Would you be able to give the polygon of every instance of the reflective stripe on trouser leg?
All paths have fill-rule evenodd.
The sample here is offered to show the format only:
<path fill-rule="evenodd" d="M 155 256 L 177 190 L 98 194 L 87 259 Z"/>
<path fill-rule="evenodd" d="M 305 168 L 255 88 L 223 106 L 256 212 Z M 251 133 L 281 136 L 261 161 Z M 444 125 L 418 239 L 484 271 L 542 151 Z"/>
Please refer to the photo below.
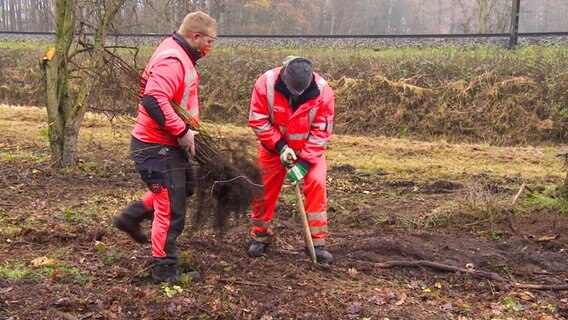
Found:
<path fill-rule="evenodd" d="M 273 234 L 270 228 L 274 215 L 275 206 L 285 177 L 286 171 L 280 160 L 279 156 L 269 152 L 263 147 L 259 145 L 258 154 L 258 162 L 262 172 L 263 178 L 264 194 L 262 199 L 256 199 L 253 204 L 252 209 L 252 225 L 251 236 L 256 240 L 262 242 L 269 242 Z"/>
<path fill-rule="evenodd" d="M 303 192 L 305 196 L 305 209 L 307 216 L 308 223 L 311 232 L 314 245 L 325 245 L 325 239 L 328 235 L 327 202 L 326 180 L 327 176 L 327 165 L 325 155 L 322 155 L 321 160 L 310 169 L 304 180 Z"/>
<path fill-rule="evenodd" d="M 152 254 L 154 258 L 165 258 L 168 262 L 175 263 L 177 260 L 176 247 L 175 243 L 177 238 L 184 229 L 186 212 L 186 178 L 185 171 L 187 164 L 183 158 L 179 157 L 172 157 L 167 159 L 167 163 L 168 171 L 164 172 L 165 178 L 165 183 L 169 188 L 162 188 L 162 192 L 158 194 L 154 194 L 154 220 L 152 226 Z"/>

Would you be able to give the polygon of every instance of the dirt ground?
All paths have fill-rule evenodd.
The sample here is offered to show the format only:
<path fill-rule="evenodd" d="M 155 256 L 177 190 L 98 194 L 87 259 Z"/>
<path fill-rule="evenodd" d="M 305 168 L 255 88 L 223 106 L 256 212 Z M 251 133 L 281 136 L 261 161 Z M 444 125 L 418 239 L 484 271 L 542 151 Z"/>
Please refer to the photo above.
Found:
<path fill-rule="evenodd" d="M 304 252 L 301 224 L 296 212 L 293 192 L 287 187 L 278 204 L 274 230 L 277 236 L 266 257 L 254 260 L 246 256 L 249 222 L 245 219 L 231 221 L 231 226 L 223 235 L 207 228 L 191 232 L 189 222 L 178 243 L 180 250 L 192 257 L 202 270 L 203 280 L 177 287 L 154 284 L 149 279 L 150 245 L 138 245 L 110 225 L 110 220 L 128 201 L 143 193 L 143 186 L 127 158 L 96 143 L 89 144 L 90 153 L 83 155 L 78 169 L 57 170 L 47 165 L 45 144 L 19 140 L 18 135 L 8 129 L 9 134 L 0 137 L 0 148 L 4 148 L 0 162 L 0 319 L 399 319 L 568 319 L 568 290 L 539 290 L 524 288 L 522 284 L 567 286 L 568 217 L 556 210 L 540 210 L 527 215 L 514 215 L 494 221 L 468 219 L 458 205 L 471 192 L 464 183 L 442 179 L 406 180 L 381 171 L 364 172 L 348 165 L 334 166 L 329 169 L 329 212 L 331 233 L 327 247 L 337 261 L 332 267 L 312 265 Z M 492 280 L 462 272 L 445 272 L 428 267 L 386 267 L 388 261 L 428 261 L 468 270 L 497 274 L 508 281 Z M 491 192 L 511 200 L 519 188 L 518 181 L 496 182 Z M 457 213 L 452 215 L 426 216 L 437 208 Z"/>

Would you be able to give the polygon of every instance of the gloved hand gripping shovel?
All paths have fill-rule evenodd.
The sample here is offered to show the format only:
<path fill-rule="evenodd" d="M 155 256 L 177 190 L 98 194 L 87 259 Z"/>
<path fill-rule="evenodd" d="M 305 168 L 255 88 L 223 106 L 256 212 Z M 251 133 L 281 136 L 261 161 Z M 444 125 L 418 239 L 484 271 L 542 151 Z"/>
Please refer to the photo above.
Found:
<path fill-rule="evenodd" d="M 300 215 L 301 220 L 303 227 L 306 245 L 307 245 L 309 254 L 312 261 L 315 265 L 317 262 L 317 260 L 314 247 L 312 238 L 308 223 L 307 216 L 306 214 L 302 197 L 303 197 L 300 187 L 298 183 L 293 183 L 294 190 L 296 195 L 297 205 Z"/>

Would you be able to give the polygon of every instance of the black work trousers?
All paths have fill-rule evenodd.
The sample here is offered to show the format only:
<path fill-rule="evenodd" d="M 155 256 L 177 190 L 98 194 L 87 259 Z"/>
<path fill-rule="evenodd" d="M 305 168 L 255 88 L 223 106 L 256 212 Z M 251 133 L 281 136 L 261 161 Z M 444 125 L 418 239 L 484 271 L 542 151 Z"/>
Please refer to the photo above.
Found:
<path fill-rule="evenodd" d="M 177 263 L 176 240 L 183 231 L 185 224 L 187 197 L 193 195 L 195 188 L 195 174 L 188 153 L 179 147 L 147 143 L 132 137 L 131 142 L 131 158 L 134 162 L 136 168 L 149 190 L 144 196 L 142 200 L 146 208 L 153 209 L 154 213 L 153 217 L 151 238 L 152 246 L 152 255 L 155 263 L 162 264 L 172 264 Z"/>

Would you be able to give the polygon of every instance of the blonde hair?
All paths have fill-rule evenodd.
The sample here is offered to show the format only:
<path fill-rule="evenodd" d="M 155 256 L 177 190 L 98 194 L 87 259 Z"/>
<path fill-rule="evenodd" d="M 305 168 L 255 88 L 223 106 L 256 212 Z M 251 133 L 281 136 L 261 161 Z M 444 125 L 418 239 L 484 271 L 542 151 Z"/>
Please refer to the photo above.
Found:
<path fill-rule="evenodd" d="M 178 30 L 179 34 L 185 37 L 189 37 L 193 33 L 197 32 L 202 33 L 209 35 L 217 32 L 218 26 L 216 20 L 205 13 L 201 11 L 198 11 L 187 14 L 184 19 Z"/>

